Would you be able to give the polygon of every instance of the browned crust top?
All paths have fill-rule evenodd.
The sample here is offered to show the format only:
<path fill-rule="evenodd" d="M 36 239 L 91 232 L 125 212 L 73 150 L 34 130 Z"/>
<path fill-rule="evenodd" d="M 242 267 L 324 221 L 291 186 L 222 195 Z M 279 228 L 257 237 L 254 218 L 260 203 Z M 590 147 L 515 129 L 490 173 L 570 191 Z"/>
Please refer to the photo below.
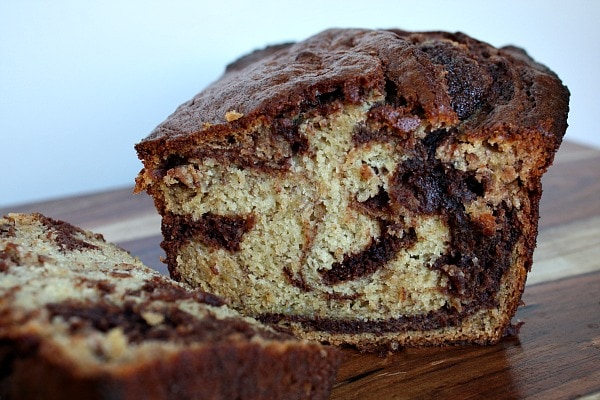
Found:
<path fill-rule="evenodd" d="M 421 112 L 423 117 L 436 126 L 460 126 L 462 132 L 484 134 L 500 130 L 510 134 L 523 134 L 532 129 L 545 135 L 548 155 L 556 151 L 566 130 L 569 91 L 552 71 L 531 59 L 523 50 L 511 46 L 498 49 L 461 33 L 431 32 L 414 33 L 398 30 L 332 29 L 320 33 L 301 42 L 277 45 L 253 52 L 230 64 L 221 78 L 181 106 L 135 147 L 143 161 L 157 156 L 163 159 L 181 149 L 198 145 L 213 137 L 222 137 L 261 121 L 292 116 L 335 100 L 357 104 L 375 89 L 386 96 L 386 104 L 394 104 L 398 99 Z"/>

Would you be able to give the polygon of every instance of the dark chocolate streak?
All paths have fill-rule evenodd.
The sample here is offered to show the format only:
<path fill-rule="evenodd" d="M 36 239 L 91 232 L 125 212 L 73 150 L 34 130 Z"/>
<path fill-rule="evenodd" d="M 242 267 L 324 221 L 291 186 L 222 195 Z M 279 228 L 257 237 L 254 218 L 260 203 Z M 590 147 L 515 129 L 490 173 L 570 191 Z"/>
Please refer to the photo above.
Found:
<path fill-rule="evenodd" d="M 472 311 L 466 308 L 461 313 L 453 309 L 442 309 L 423 314 L 406 316 L 385 320 L 342 320 L 318 317 L 309 317 L 279 314 L 262 314 L 257 319 L 266 324 L 276 325 L 283 321 L 298 323 L 308 330 L 319 331 L 324 331 L 334 333 L 347 333 L 351 334 L 370 333 L 381 334 L 387 332 L 401 332 L 413 330 L 431 330 L 447 326 L 455 326 L 460 324 L 461 319 Z"/>
<path fill-rule="evenodd" d="M 96 245 L 87 242 L 76 237 L 75 234 L 85 235 L 83 230 L 66 222 L 51 219 L 40 214 L 37 216 L 41 223 L 54 234 L 54 240 L 57 245 L 64 252 L 76 250 L 88 250 L 99 249 Z M 99 240 L 103 240 L 103 237 L 99 234 L 94 234 L 95 238 Z"/>
<path fill-rule="evenodd" d="M 447 290 L 454 296 L 470 301 L 474 301 L 483 306 L 494 306 L 494 299 L 500 285 L 501 277 L 510 266 L 512 250 L 520 235 L 520 224 L 514 210 L 504 203 L 500 204 L 495 211 L 496 226 L 503 228 L 494 232 L 489 232 L 476 221 L 469 219 L 464 206 L 485 193 L 486 181 L 478 182 L 471 173 L 459 171 L 443 164 L 435 158 L 435 149 L 447 138 L 447 131 L 441 130 L 429 134 L 416 149 L 420 156 L 406 161 L 400 165 L 394 175 L 389 195 L 391 209 L 406 207 L 411 213 L 422 214 L 438 214 L 447 222 L 451 236 L 448 253 L 441 257 L 430 267 L 447 275 L 449 282 Z M 440 269 L 444 265 L 451 266 L 448 271 Z"/>
<path fill-rule="evenodd" d="M 229 336 L 236 339 L 241 336 L 247 339 L 258 336 L 268 339 L 275 338 L 281 335 L 265 330 L 258 330 L 245 322 L 237 319 L 219 319 L 209 312 L 204 315 L 202 319 L 198 319 L 174 306 L 168 306 L 157 309 L 133 302 L 125 302 L 121 307 L 107 302 L 102 302 L 95 304 L 89 304 L 72 300 L 47 305 L 50 318 L 61 317 L 68 322 L 70 330 L 75 333 L 87 329 L 93 329 L 103 332 L 107 332 L 116 327 L 122 328 L 130 343 L 139 343 L 145 341 L 172 341 L 181 343 L 202 342 L 217 342 L 226 341 Z M 145 310 L 162 314 L 165 318 L 160 324 L 150 325 L 142 316 Z"/>
<path fill-rule="evenodd" d="M 460 274 L 445 272 L 449 280 L 447 290 L 454 295 L 476 302 L 483 307 L 493 307 L 497 305 L 496 294 L 499 290 L 501 278 L 511 265 L 511 259 L 512 251 L 520 236 L 520 224 L 514 210 L 503 203 L 495 212 L 497 226 L 502 228 L 491 235 L 478 223 L 468 220 L 464 212 L 459 212 L 450 215 L 449 224 L 452 228 L 451 232 L 452 238 L 449 252 L 441 257 L 430 267 L 436 269 L 448 265 L 461 272 Z"/>
<path fill-rule="evenodd" d="M 167 214 L 163 216 L 162 225 L 162 230 L 165 240 L 163 243 L 179 243 L 180 245 L 188 242 L 193 239 L 198 239 L 206 246 L 211 247 L 222 248 L 231 252 L 236 252 L 240 250 L 240 245 L 245 233 L 249 232 L 254 226 L 256 219 L 254 215 L 242 216 L 221 216 L 210 213 L 206 213 L 199 220 L 195 221 L 189 216 L 184 216 L 172 214 Z"/>
<path fill-rule="evenodd" d="M 301 271 L 296 275 L 289 266 L 283 267 L 283 273 L 288 282 L 294 286 L 300 289 L 304 292 L 309 292 L 313 290 L 313 289 L 306 281 Z"/>
<path fill-rule="evenodd" d="M 482 73 L 481 68 L 477 61 L 469 57 L 458 47 L 450 43 L 438 41 L 439 42 L 427 42 L 419 48 L 428 54 L 432 62 L 443 65 L 446 72 L 446 78 L 448 86 L 448 93 L 452 99 L 451 102 L 453 108 L 461 120 L 467 119 L 484 104 L 485 96 L 491 83 L 488 76 L 484 73 Z"/>
<path fill-rule="evenodd" d="M 127 295 L 140 298 L 143 297 L 148 300 L 154 301 L 173 302 L 180 300 L 194 299 L 194 301 L 214 306 L 221 306 L 226 303 L 219 297 L 210 293 L 205 292 L 199 289 L 193 290 L 186 289 L 182 287 L 171 284 L 159 278 L 153 278 L 145 283 L 143 286 L 138 289 L 128 291 Z"/>
<path fill-rule="evenodd" d="M 243 134 L 227 134 L 204 146 L 193 146 L 184 153 L 170 154 L 161 169 L 155 171 L 156 176 L 164 176 L 171 169 L 183 165 L 190 165 L 190 159 L 201 159 L 212 158 L 224 164 L 235 164 L 242 168 L 272 172 L 289 170 L 291 157 L 308 152 L 309 145 L 307 136 L 299 131 L 299 126 L 302 122 L 301 118 L 292 119 L 282 117 L 272 119 L 269 127 L 262 126 Z"/>
<path fill-rule="evenodd" d="M 324 284 L 333 285 L 356 279 L 370 275 L 382 268 L 402 249 L 412 246 L 416 241 L 416 234 L 413 228 L 407 229 L 401 239 L 390 233 L 386 223 L 381 222 L 383 235 L 375 240 L 364 250 L 360 253 L 345 255 L 343 261 L 334 263 L 330 269 L 320 271 Z"/>

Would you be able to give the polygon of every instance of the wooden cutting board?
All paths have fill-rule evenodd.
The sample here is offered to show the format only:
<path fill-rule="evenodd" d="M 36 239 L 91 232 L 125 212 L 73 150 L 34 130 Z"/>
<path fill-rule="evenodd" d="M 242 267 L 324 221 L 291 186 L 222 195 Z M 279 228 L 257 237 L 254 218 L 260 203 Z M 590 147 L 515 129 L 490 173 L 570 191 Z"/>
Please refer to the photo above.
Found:
<path fill-rule="evenodd" d="M 523 298 L 525 305 L 520 308 L 514 320 L 525 322 L 517 336 L 507 337 L 495 346 L 459 346 L 444 348 L 407 349 L 391 355 L 363 354 L 348 348 L 331 399 L 458 399 L 481 398 L 508 399 L 537 398 L 541 399 L 600 398 L 600 150 L 565 142 L 559 151 L 554 164 L 544 178 L 544 192 L 541 205 L 540 229 L 534 263 Z M 101 193 L 0 209 L 0 213 L 37 211 L 104 234 L 107 239 L 116 242 L 140 258 L 148 265 L 166 274 L 165 266 L 160 262 L 160 221 L 148 195 L 133 196 L 131 187 Z"/>

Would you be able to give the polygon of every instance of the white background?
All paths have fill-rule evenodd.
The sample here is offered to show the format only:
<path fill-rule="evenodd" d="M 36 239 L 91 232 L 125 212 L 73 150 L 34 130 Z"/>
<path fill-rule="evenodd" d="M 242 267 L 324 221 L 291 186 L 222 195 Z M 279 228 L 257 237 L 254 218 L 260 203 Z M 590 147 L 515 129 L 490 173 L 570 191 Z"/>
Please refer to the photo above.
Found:
<path fill-rule="evenodd" d="M 600 1 L 588 0 L 500 1 L 338 1 L 314 0 L 292 1 L 159 1 L 3 0 L 0 4 L 0 207 L 132 185 L 141 165 L 132 147 L 181 104 L 218 77 L 226 64 L 250 50 L 279 42 L 300 40 L 329 27 L 401 28 L 409 30 L 438 30 L 461 31 L 497 46 L 513 44 L 523 47 L 537 60 L 551 67 L 569 87 L 572 94 L 567 139 L 600 148 L 600 138 L 594 124 L 599 114 L 597 95 L 600 91 Z"/>

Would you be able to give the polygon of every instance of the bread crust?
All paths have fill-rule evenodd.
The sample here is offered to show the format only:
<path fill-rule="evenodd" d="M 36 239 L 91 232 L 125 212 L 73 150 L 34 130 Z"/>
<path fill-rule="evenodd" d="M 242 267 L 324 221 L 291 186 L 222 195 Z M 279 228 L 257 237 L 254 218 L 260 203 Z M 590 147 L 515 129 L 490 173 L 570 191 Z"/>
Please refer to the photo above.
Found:
<path fill-rule="evenodd" d="M 499 128 L 539 129 L 543 133 L 548 155 L 558 148 L 567 126 L 569 92 L 554 72 L 533 60 L 523 49 L 513 46 L 498 49 L 461 33 L 435 32 L 410 32 L 399 30 L 330 29 L 301 42 L 271 46 L 251 53 L 228 65 L 222 77 L 182 105 L 135 147 L 141 159 L 151 167 L 162 164 L 167 156 L 173 153 L 183 155 L 190 148 L 236 132 L 258 120 L 297 114 L 303 110 L 337 98 L 357 104 L 374 90 L 384 93 L 390 86 L 420 107 L 434 126 L 457 124 L 459 117 L 451 104 L 460 90 L 450 91 L 447 79 L 448 72 L 454 65 L 441 63 L 435 55 L 422 50 L 427 43 L 448 43 L 457 56 L 474 62 L 472 76 L 487 75 L 464 90 L 479 94 L 481 112 L 470 115 L 464 130 L 472 134 L 482 135 Z M 513 95 L 507 100 L 502 92 L 503 79 L 514 85 Z M 470 79 L 463 65 L 455 65 L 456 79 Z M 244 116 L 233 121 L 227 121 L 226 113 L 234 111 Z M 493 73 L 505 75 L 494 78 Z M 463 93 L 467 102 L 469 93 Z"/>

